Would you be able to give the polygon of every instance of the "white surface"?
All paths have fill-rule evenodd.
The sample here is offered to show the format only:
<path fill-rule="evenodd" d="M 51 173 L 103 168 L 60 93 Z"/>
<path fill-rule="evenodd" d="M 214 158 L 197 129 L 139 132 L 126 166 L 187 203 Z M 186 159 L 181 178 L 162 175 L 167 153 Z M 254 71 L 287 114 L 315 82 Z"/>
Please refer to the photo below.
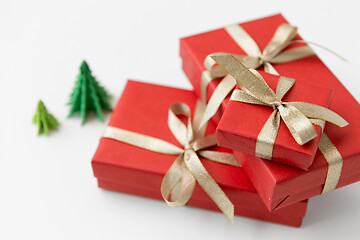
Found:
<path fill-rule="evenodd" d="M 92 173 L 90 162 L 105 124 L 93 119 L 81 128 L 79 118 L 66 119 L 69 109 L 66 104 L 82 59 L 87 59 L 94 73 L 116 99 L 121 94 L 125 81 L 129 78 L 191 89 L 190 85 L 182 71 L 179 53 L 179 38 L 216 28 L 227 24 L 246 21 L 279 12 L 283 13 L 291 23 L 298 26 L 304 38 L 324 45 L 346 57 L 352 64 L 346 64 L 322 50 L 315 49 L 325 62 L 350 90 L 358 100 L 360 99 L 359 60 L 359 28 L 360 18 L 358 1 L 263 1 L 182 1 L 170 1 L 61 1 L 55 3 L 48 1 L 0 1 L 0 98 L 1 106 L 0 129 L 0 239 L 196 239 L 318 239 L 359 239 L 360 207 L 360 183 L 355 184 L 311 200 L 303 226 L 299 229 L 238 217 L 233 226 L 219 213 L 192 208 L 170 209 L 163 202 L 100 190 Z M 36 137 L 36 128 L 31 122 L 38 98 L 42 98 L 49 109 L 61 123 L 60 131 L 52 133 L 50 137 Z"/>

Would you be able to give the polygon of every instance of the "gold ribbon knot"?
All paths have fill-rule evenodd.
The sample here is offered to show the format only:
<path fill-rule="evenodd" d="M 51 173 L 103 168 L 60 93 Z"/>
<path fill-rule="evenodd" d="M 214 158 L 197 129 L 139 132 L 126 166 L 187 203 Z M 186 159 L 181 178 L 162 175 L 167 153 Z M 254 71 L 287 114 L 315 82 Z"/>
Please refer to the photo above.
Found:
<path fill-rule="evenodd" d="M 272 64 L 277 64 L 289 62 L 308 57 L 315 54 L 310 47 L 306 46 L 299 47 L 287 50 L 283 49 L 297 41 L 293 41 L 297 34 L 297 27 L 286 24 L 281 24 L 277 29 L 271 40 L 262 52 L 255 41 L 252 38 L 242 27 L 236 24 L 225 27 L 226 31 L 247 55 L 240 55 L 232 54 L 234 57 L 248 68 L 256 69 L 264 65 L 264 71 L 272 74 L 279 75 Z M 206 108 L 202 122 L 200 126 L 205 123 L 215 114 L 221 103 L 230 92 L 236 85 L 235 81 L 231 76 L 227 75 L 227 71 L 220 65 L 216 64 L 212 57 L 214 56 L 228 54 L 219 52 L 210 54 L 204 59 L 204 67 L 207 69 L 202 73 L 201 80 L 201 97 L 204 102 L 206 102 L 206 93 L 208 84 L 214 79 L 224 77 L 212 95 Z"/>
<path fill-rule="evenodd" d="M 103 137 L 112 139 L 142 148 L 159 153 L 170 155 L 179 155 L 176 159 L 165 175 L 161 185 L 161 194 L 168 205 L 172 207 L 180 207 L 186 204 L 190 198 L 197 182 L 217 205 L 231 223 L 233 223 L 234 213 L 234 207 L 232 203 L 204 167 L 199 158 L 201 156 L 213 161 L 229 165 L 240 167 L 240 165 L 232 154 L 228 153 L 204 150 L 209 147 L 216 146 L 216 140 L 214 134 L 205 136 L 206 126 L 193 128 L 192 124 L 198 126 L 200 118 L 203 113 L 204 107 L 203 103 L 198 102 L 192 123 L 190 109 L 186 104 L 182 103 L 173 104 L 169 110 L 168 121 L 168 125 L 172 133 L 180 144 L 183 146 L 183 149 L 163 140 L 141 134 L 109 126 L 105 130 Z M 178 118 L 178 115 L 185 115 L 188 119 L 187 126 Z"/>
<path fill-rule="evenodd" d="M 318 119 L 330 122 L 341 127 L 343 127 L 349 124 L 340 116 L 334 112 L 326 108 L 317 105 L 304 102 L 283 102 L 282 99 L 295 83 L 294 79 L 280 76 L 275 93 L 267 84 L 261 75 L 255 70 L 248 70 L 235 56 L 229 55 L 219 55 L 212 58 L 220 65 L 236 80 L 237 84 L 241 89 L 235 89 L 232 94 L 230 100 L 246 103 L 272 107 L 274 110 L 266 122 L 258 135 L 255 152 L 257 156 L 266 159 L 271 160 L 274 143 L 280 126 L 280 119 L 284 119 L 283 120 L 293 137 L 298 144 L 303 145 L 316 137 L 317 133 L 310 119 Z"/>

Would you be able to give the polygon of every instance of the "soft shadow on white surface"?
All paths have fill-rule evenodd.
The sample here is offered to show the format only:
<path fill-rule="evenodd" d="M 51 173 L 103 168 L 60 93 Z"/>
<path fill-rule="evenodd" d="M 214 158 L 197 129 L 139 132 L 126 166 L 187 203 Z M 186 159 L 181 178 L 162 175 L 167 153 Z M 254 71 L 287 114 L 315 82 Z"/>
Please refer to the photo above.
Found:
<path fill-rule="evenodd" d="M 359 214 L 359 208 L 357 205 L 359 201 L 355 193 L 359 187 L 360 183 L 356 183 L 354 184 L 323 195 L 312 198 L 309 203 L 308 207 L 308 211 L 303 223 L 303 227 L 306 228 L 316 226 L 330 226 L 336 223 L 339 219 L 352 219 L 354 215 Z M 332 231 L 336 231 L 336 229 L 332 229 Z"/>

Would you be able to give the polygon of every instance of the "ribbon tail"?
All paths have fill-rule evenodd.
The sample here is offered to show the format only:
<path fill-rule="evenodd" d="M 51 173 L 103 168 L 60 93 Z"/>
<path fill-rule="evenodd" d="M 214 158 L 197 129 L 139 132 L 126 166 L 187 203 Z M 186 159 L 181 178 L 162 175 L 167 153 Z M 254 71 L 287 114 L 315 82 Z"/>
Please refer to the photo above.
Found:
<path fill-rule="evenodd" d="M 315 54 L 312 49 L 308 46 L 303 46 L 301 47 L 294 48 L 292 49 L 286 50 L 280 53 L 268 61 L 276 64 L 289 62 L 304 58 L 315 55 Z"/>
<path fill-rule="evenodd" d="M 264 125 L 259 134 L 257 140 L 256 144 L 255 151 L 256 156 L 267 160 L 271 160 L 272 158 L 273 149 L 275 140 L 280 126 L 280 115 L 279 111 L 275 110 L 274 110 Z"/>
<path fill-rule="evenodd" d="M 311 140 L 317 136 L 317 133 L 313 125 L 307 117 L 299 110 L 295 107 L 289 104 L 284 104 L 280 106 L 279 107 L 279 111 L 281 115 L 281 116 L 295 140 L 298 144 L 303 145 Z"/>
<path fill-rule="evenodd" d="M 184 156 L 185 154 L 185 162 L 186 166 L 193 175 L 199 184 L 203 189 L 210 197 L 233 225 L 234 218 L 234 206 L 226 195 L 206 170 L 202 164 L 200 160 L 196 154 L 193 150 L 186 150 Z"/>
<path fill-rule="evenodd" d="M 183 206 L 187 203 L 191 196 L 195 187 L 196 180 L 189 170 L 185 166 L 183 159 L 185 154 L 181 154 L 175 161 L 168 171 L 165 175 L 162 182 L 161 187 L 161 193 L 163 198 L 167 204 L 171 207 L 179 207 Z M 169 200 L 170 194 L 171 196 L 171 200 Z"/>
<path fill-rule="evenodd" d="M 324 120 L 328 122 L 330 122 L 340 127 L 344 127 L 348 125 L 348 122 L 339 115 L 336 113 L 327 108 L 323 107 L 317 105 L 304 102 L 289 102 L 288 104 L 293 106 L 300 110 L 304 115 L 311 118 L 315 118 Z"/>
<path fill-rule="evenodd" d="M 204 114 L 201 121 L 200 126 L 201 127 L 207 123 L 216 112 L 219 108 L 222 102 L 231 91 L 236 85 L 236 82 L 234 78 L 230 75 L 226 75 L 225 77 L 219 84 L 212 95 L 208 103 L 204 112 Z"/>
<path fill-rule="evenodd" d="M 322 194 L 336 189 L 338 183 L 341 175 L 343 163 L 343 159 L 340 153 L 325 133 L 323 133 L 319 143 L 319 149 L 321 153 L 322 153 L 328 164 L 328 169 L 326 178 Z"/>
<path fill-rule="evenodd" d="M 292 43 L 298 42 L 303 43 L 310 44 L 318 47 L 323 49 L 323 50 L 327 51 L 332 54 L 339 58 L 345 62 L 349 63 L 349 61 L 345 58 L 339 54 L 332 50 L 322 45 L 315 42 L 300 40 L 293 40 Z"/>

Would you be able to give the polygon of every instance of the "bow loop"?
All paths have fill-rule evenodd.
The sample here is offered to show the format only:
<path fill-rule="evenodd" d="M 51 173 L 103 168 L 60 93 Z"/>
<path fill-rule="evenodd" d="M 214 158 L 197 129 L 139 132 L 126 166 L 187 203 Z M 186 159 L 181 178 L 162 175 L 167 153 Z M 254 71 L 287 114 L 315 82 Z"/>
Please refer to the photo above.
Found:
<path fill-rule="evenodd" d="M 196 181 L 194 177 L 191 173 L 186 167 L 183 160 L 184 158 L 184 154 L 180 154 L 165 175 L 162 182 L 160 190 L 165 202 L 172 207 L 179 207 L 183 206 L 187 203 L 191 196 L 195 187 Z M 171 200 L 168 199 L 171 195 Z M 176 189 L 177 191 L 173 191 Z"/>
<path fill-rule="evenodd" d="M 293 86 L 295 83 L 295 79 L 285 77 L 281 76 L 279 78 L 276 90 L 276 95 L 277 99 L 281 100 L 286 94 Z"/>
<path fill-rule="evenodd" d="M 189 143 L 193 141 L 194 136 L 193 131 L 191 119 L 191 114 L 190 109 L 186 104 L 182 103 L 176 103 L 171 106 L 169 110 L 168 121 L 168 125 L 171 131 L 180 144 L 184 147 L 185 147 L 190 144 Z M 187 117 L 187 126 L 176 116 L 179 115 L 183 115 Z"/>
<path fill-rule="evenodd" d="M 300 110 L 306 117 L 324 120 L 328 122 L 332 123 L 340 127 L 344 127 L 348 125 L 349 123 L 339 115 L 336 113 L 328 109 L 314 104 L 303 102 L 291 102 L 287 103 L 290 104 Z"/>
<path fill-rule="evenodd" d="M 289 45 L 291 44 L 291 40 L 297 35 L 297 27 L 292 26 L 288 24 L 281 24 L 277 29 L 273 37 L 269 43 L 264 50 L 263 54 L 268 62 L 269 61 L 278 54 Z"/>
<path fill-rule="evenodd" d="M 261 55 L 261 51 L 257 44 L 253 39 L 242 27 L 237 24 L 233 24 L 226 27 L 225 28 L 225 29 L 228 33 L 239 46 L 243 49 L 245 53 L 249 56 L 257 57 Z M 242 47 L 245 46 L 247 47 Z"/>

